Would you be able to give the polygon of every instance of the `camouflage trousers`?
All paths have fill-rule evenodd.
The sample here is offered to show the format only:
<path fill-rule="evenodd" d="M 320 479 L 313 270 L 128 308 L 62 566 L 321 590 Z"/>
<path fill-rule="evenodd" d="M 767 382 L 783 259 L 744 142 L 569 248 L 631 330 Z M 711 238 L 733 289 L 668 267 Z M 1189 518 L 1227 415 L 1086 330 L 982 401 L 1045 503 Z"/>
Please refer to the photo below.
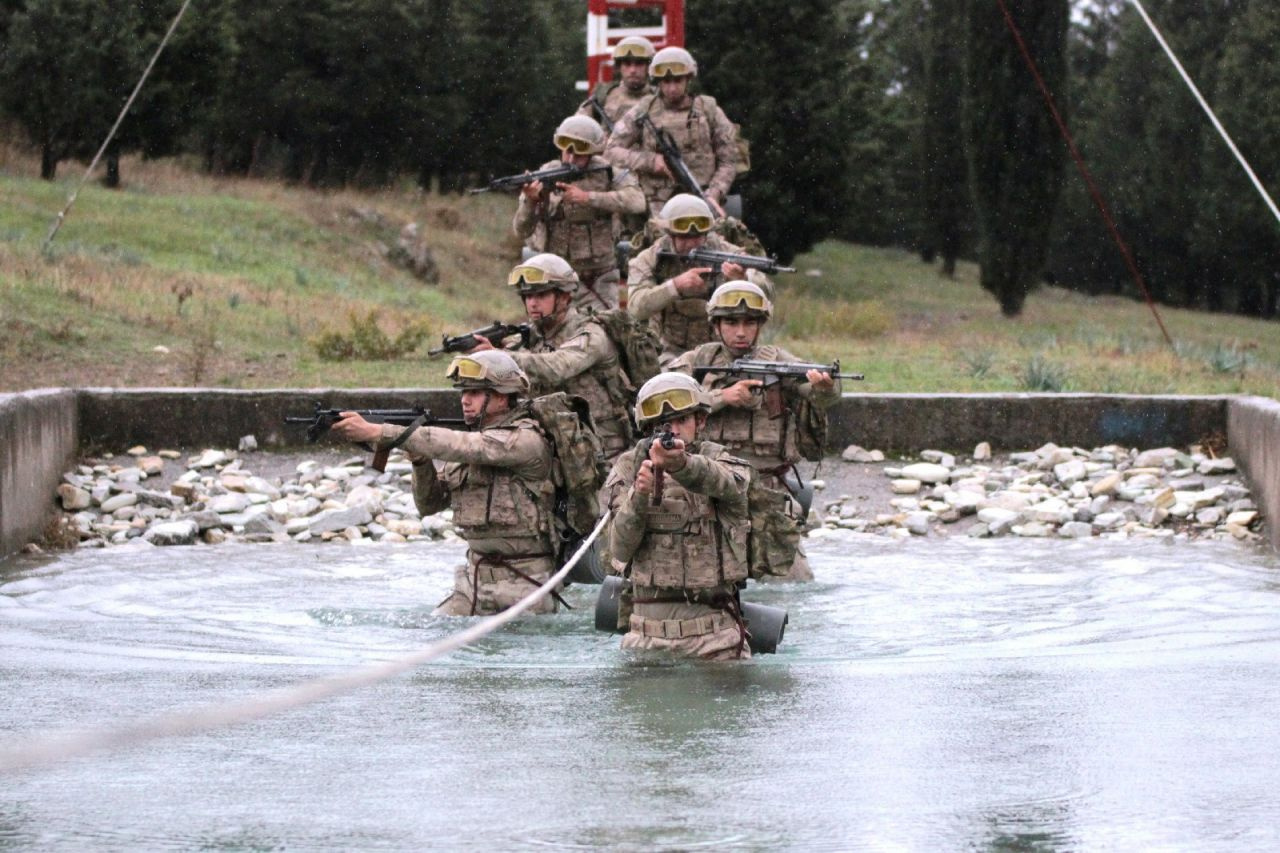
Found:
<path fill-rule="evenodd" d="M 489 615 L 506 610 L 527 596 L 553 574 L 555 569 L 551 557 L 517 558 L 510 560 L 510 565 L 495 564 L 490 558 L 468 552 L 468 563 L 455 568 L 454 591 L 436 607 L 433 614 L 450 616 Z M 538 614 L 556 613 L 560 603 L 549 594 L 526 612 Z"/>
<path fill-rule="evenodd" d="M 579 277 L 582 283 L 574 294 L 573 301 L 574 307 L 581 311 L 591 309 L 597 312 L 617 308 L 619 304 L 619 290 L 620 276 L 617 267 L 612 267 L 592 273 L 579 271 Z"/>
<path fill-rule="evenodd" d="M 683 602 L 664 602 L 660 603 L 635 603 L 629 622 L 629 630 L 622 640 L 622 648 L 630 650 L 654 650 L 676 656 L 715 661 L 749 659 L 751 655 L 738 624 L 728 613 L 704 604 Z"/>

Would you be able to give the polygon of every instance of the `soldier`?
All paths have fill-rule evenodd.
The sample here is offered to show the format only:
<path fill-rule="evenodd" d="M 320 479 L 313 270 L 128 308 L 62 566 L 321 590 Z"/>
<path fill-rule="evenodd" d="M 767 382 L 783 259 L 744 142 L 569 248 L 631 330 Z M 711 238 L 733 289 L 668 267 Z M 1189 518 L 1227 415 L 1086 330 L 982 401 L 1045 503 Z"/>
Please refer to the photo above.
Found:
<path fill-rule="evenodd" d="M 637 394 L 636 417 L 642 429 L 669 430 L 674 439 L 669 449 L 660 440 L 644 441 L 617 459 L 605 486 L 611 507 L 610 548 L 616 566 L 630 579 L 633 609 L 621 647 L 629 649 L 654 649 L 717 661 L 751 657 L 738 597 L 738 584 L 747 580 L 748 490 L 751 469 L 719 445 L 701 439 L 709 409 L 699 384 L 684 374 L 662 373 L 645 383 Z M 662 499 L 654 506 L 659 481 Z"/>
<path fill-rule="evenodd" d="M 675 257 L 663 258 L 660 253 L 685 254 L 701 246 L 717 251 L 744 253 L 741 248 L 730 243 L 713 230 L 714 221 L 709 208 L 701 199 L 689 194 L 677 194 L 664 205 L 657 221 L 666 233 L 629 262 L 627 311 L 640 320 L 649 319 L 662 342 L 661 360 L 664 365 L 680 354 L 714 339 L 705 308 L 707 297 L 713 288 L 706 277 L 752 281 L 771 294 L 774 286 L 763 273 L 726 262 L 719 271 L 706 267 L 688 267 Z"/>
<path fill-rule="evenodd" d="M 621 368 L 617 349 L 598 320 L 578 312 L 571 302 L 578 283 L 578 276 L 565 260 L 555 255 L 544 253 L 533 257 L 513 268 L 507 282 L 520 296 L 533 329 L 527 348 L 507 351 L 528 377 L 536 396 L 562 390 L 586 399 L 606 457 L 611 460 L 633 443 L 634 439 L 628 406 L 633 388 Z M 481 337 L 475 352 L 491 348 L 491 343 Z"/>
<path fill-rule="evenodd" d="M 604 310 L 618 307 L 619 273 L 614 248 L 618 230 L 615 214 L 637 214 L 645 211 L 644 196 L 634 175 L 624 169 L 591 173 L 575 183 L 559 183 L 553 189 L 536 180 L 522 187 L 518 207 L 513 220 L 513 230 L 532 250 L 557 254 L 570 262 L 583 286 L 576 298 L 578 306 Z M 547 169 L 564 163 L 584 167 L 608 164 L 600 155 L 604 148 L 605 134 L 599 124 L 589 117 L 574 115 L 562 121 L 554 135 L 554 144 L 562 151 L 560 161 L 551 161 L 538 168 Z"/>
<path fill-rule="evenodd" d="M 463 415 L 474 431 L 464 432 L 429 426 L 416 429 L 402 444 L 412 463 L 415 504 L 424 516 L 451 506 L 467 547 L 466 564 L 457 568 L 453 593 L 435 609 L 438 615 L 474 615 L 501 612 L 526 596 L 555 572 L 556 547 L 553 520 L 552 445 L 520 401 L 528 396 L 529 380 L 510 355 L 499 350 L 456 356 L 445 373 L 460 390 Z M 353 412 L 347 412 L 332 429 L 345 439 L 392 447 L 407 428 L 386 424 L 372 424 Z M 537 613 L 556 612 L 559 596 L 545 598 L 532 609 Z M 447 462 L 442 471 L 435 470 L 434 458 Z"/>
<path fill-rule="evenodd" d="M 797 431 L 807 426 L 797 414 L 805 404 L 825 408 L 840 397 L 835 380 L 830 374 L 811 369 L 806 375 L 807 382 L 780 383 L 781 406 L 766 407 L 761 393 L 762 379 L 738 379 L 726 374 L 707 374 L 701 383 L 709 401 L 708 438 L 721 444 L 755 468 L 760 485 L 770 490 L 770 500 L 753 503 L 753 530 L 763 530 L 767 520 L 754 514 L 758 510 L 778 510 L 802 526 L 803 512 L 782 480 L 802 457 L 797 446 Z M 719 340 L 701 345 L 671 362 L 669 370 L 691 373 L 700 366 L 725 366 L 739 358 L 777 362 L 794 362 L 800 360 L 780 346 L 759 344 L 760 333 L 772 314 L 772 302 L 760 287 L 745 281 L 733 281 L 716 288 L 705 308 Z M 798 549 L 787 580 L 812 580 L 813 575 L 802 549 Z"/>
<path fill-rule="evenodd" d="M 610 130 L 643 97 L 655 91 L 649 80 L 649 64 L 655 53 L 654 45 L 644 37 L 632 36 L 620 40 L 613 48 L 612 55 L 615 77 L 610 81 L 598 83 L 590 98 L 581 104 L 577 114 L 595 118 Z"/>
<path fill-rule="evenodd" d="M 652 215 L 657 215 L 669 198 L 681 191 L 658 148 L 654 133 L 644 127 L 641 118 L 647 116 L 657 128 L 670 132 L 690 170 L 720 215 L 724 214 L 722 206 L 735 177 L 738 163 L 737 130 L 713 98 L 702 94 L 692 95 L 688 89 L 698 69 L 692 57 L 684 48 L 666 47 L 655 54 L 650 66 L 651 77 L 657 81 L 659 93 L 645 96 L 615 125 L 604 155 L 617 166 L 631 169 L 638 174 Z"/>

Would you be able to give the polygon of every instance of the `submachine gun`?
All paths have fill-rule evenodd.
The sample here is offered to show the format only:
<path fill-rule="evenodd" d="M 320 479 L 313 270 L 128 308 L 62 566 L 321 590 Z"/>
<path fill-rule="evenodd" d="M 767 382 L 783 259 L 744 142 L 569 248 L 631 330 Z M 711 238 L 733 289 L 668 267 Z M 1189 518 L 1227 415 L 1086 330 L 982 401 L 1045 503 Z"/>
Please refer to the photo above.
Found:
<path fill-rule="evenodd" d="M 500 346 L 502 341 L 515 335 L 519 335 L 523 345 L 528 346 L 532 327 L 529 323 L 505 324 L 495 320 L 492 324 L 457 336 L 444 335 L 441 347 L 427 351 L 429 357 L 445 353 L 467 352 L 478 344 L 476 337 L 480 335 L 496 346 Z"/>
<path fill-rule="evenodd" d="M 553 187 L 555 183 L 561 182 L 570 183 L 575 182 L 592 173 L 606 171 L 612 175 L 612 167 L 607 164 L 588 165 L 585 169 L 570 163 L 537 171 L 500 177 L 491 179 L 486 186 L 468 190 L 471 195 L 492 191 L 508 191 L 515 190 L 536 181 L 542 182 L 545 188 Z"/>
<path fill-rule="evenodd" d="M 647 459 L 652 445 L 656 441 L 666 450 L 674 450 L 676 438 L 669 423 L 661 427 L 651 435 L 641 441 L 641 450 L 640 461 Z M 650 502 L 651 506 L 661 506 L 663 499 L 663 485 L 664 477 L 663 470 L 655 465 L 654 470 L 655 479 Z"/>
<path fill-rule="evenodd" d="M 443 426 L 453 428 L 464 428 L 468 425 L 463 418 L 446 418 L 434 416 L 429 410 L 423 407 L 399 409 L 370 409 L 360 410 L 325 408 L 317 401 L 314 413 L 306 416 L 284 416 L 285 424 L 307 424 L 306 436 L 309 443 L 314 443 L 341 419 L 341 411 L 353 411 L 372 423 L 387 423 L 409 427 L 392 446 L 382 449 L 376 449 L 364 443 L 360 445 L 375 454 L 370 466 L 380 472 L 384 471 L 390 451 L 404 442 L 417 427 L 427 425 Z"/>
<path fill-rule="evenodd" d="M 858 373 L 841 373 L 838 359 L 830 364 L 799 362 L 776 362 L 748 359 L 736 359 L 727 365 L 696 366 L 692 370 L 692 377 L 700 383 L 706 375 L 717 374 L 728 375 L 742 379 L 758 379 L 762 381 L 762 390 L 765 394 L 765 402 L 770 418 L 781 417 L 785 410 L 781 392 L 781 384 L 784 379 L 794 379 L 805 380 L 808 372 L 814 370 L 829 374 L 835 379 L 863 380 L 865 375 Z"/>
<path fill-rule="evenodd" d="M 733 263 L 748 269 L 754 269 L 770 275 L 781 272 L 790 273 L 796 272 L 795 268 L 782 266 L 773 258 L 719 251 L 700 247 L 683 254 L 671 251 L 662 251 L 658 253 L 659 258 L 674 258 L 689 266 L 706 266 L 718 271 L 722 263 Z"/>

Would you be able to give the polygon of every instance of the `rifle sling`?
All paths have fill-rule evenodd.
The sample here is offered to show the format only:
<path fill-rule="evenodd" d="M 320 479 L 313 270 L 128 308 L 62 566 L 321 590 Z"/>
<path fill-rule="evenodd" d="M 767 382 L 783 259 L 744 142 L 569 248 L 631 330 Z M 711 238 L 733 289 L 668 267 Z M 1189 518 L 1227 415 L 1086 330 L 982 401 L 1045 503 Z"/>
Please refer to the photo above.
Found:
<path fill-rule="evenodd" d="M 402 446 L 417 428 L 424 426 L 429 416 L 425 412 L 420 414 L 390 444 L 383 448 L 376 449 L 370 467 L 379 472 L 384 472 L 391 451 Z"/>

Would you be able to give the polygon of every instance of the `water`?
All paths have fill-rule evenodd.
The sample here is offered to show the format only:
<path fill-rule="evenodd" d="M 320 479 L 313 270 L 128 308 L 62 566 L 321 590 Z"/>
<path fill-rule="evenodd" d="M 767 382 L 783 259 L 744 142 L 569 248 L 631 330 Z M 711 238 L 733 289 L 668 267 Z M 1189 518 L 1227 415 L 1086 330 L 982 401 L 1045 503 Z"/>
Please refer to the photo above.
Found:
<path fill-rule="evenodd" d="M 854 536 L 809 545 L 820 583 L 753 588 L 749 599 L 788 607 L 792 618 L 781 652 L 743 665 L 672 664 L 627 658 L 614 638 L 591 630 L 591 589 L 571 589 L 572 614 L 520 622 L 457 654 L 378 686 L 251 724 L 74 760 L 0 779 L 0 849 L 580 849 L 1015 850 L 1280 848 L 1280 563 L 1230 544 L 919 540 L 904 543 Z M 456 544 L 359 548 L 304 545 L 86 551 L 48 561 L 10 561 L 0 571 L 0 729 L 6 736 L 117 723 L 257 693 L 412 652 L 470 621 L 432 617 L 462 551 Z"/>

